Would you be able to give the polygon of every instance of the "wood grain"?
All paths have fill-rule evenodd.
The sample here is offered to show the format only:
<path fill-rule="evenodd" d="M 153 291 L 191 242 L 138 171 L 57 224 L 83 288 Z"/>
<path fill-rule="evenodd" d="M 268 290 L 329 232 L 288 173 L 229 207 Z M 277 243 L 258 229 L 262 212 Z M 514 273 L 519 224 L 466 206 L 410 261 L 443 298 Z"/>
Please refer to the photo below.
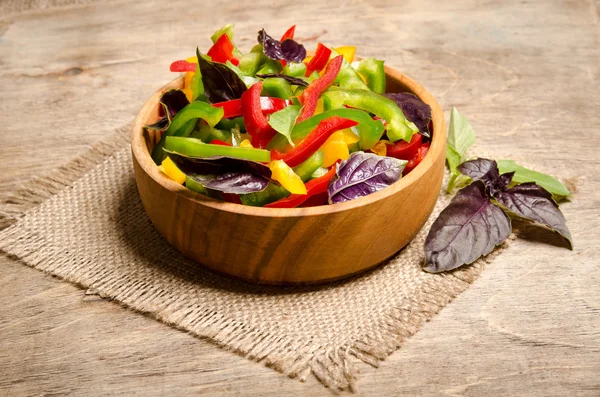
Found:
<path fill-rule="evenodd" d="M 423 87 L 397 70 L 387 68 L 388 88 L 393 92 L 403 89 L 416 94 L 432 108 L 433 137 L 430 150 L 425 158 L 413 171 L 388 188 L 360 199 L 335 205 L 307 208 L 275 209 L 244 206 L 215 200 L 191 191 L 162 174 L 150 156 L 151 150 L 160 137 L 157 131 L 147 130 L 144 126 L 157 121 L 160 97 L 168 90 L 183 87 L 182 77 L 161 88 L 144 105 L 132 125 L 131 144 L 136 182 L 143 205 L 151 221 L 167 241 L 188 257 L 216 271 L 252 282 L 267 284 L 311 284 L 340 279 L 370 269 L 391 257 L 412 240 L 428 218 L 438 198 L 444 171 L 446 138 L 444 116 L 439 104 Z M 372 214 L 380 214 L 388 219 L 385 223 Z M 235 242 L 236 249 L 232 249 L 231 242 Z"/>
<path fill-rule="evenodd" d="M 600 261 L 599 135 L 600 26 L 599 1 L 531 1 L 485 2 L 470 0 L 443 3 L 426 0 L 393 3 L 379 0 L 344 4 L 310 1 L 283 4 L 222 1 L 217 4 L 184 2 L 128 1 L 32 11 L 0 19 L 0 80 L 3 96 L 0 102 L 0 191 L 4 196 L 27 179 L 66 162 L 111 131 L 130 122 L 145 99 L 172 78 L 166 67 L 171 60 L 189 56 L 196 45 L 206 49 L 211 32 L 225 22 L 235 22 L 241 48 L 249 48 L 257 30 L 263 26 L 270 32 L 282 32 L 296 22 L 298 36 L 335 45 L 356 44 L 363 55 L 380 57 L 425 85 L 448 113 L 453 105 L 469 118 L 477 132 L 479 148 L 569 180 L 578 188 L 573 201 L 562 206 L 575 240 L 574 252 L 554 245 L 551 236 L 536 229 L 522 231 L 531 240 L 519 239 L 489 266 L 478 280 L 377 369 L 363 369 L 357 395 L 398 396 L 598 396 L 600 392 L 600 279 L 597 265 Z M 310 396 L 331 394 L 313 379 L 303 385 L 272 370 L 108 302 L 5 257 L 0 257 L 0 395 L 189 395 Z M 20 118 L 26 109 L 36 109 Z"/>

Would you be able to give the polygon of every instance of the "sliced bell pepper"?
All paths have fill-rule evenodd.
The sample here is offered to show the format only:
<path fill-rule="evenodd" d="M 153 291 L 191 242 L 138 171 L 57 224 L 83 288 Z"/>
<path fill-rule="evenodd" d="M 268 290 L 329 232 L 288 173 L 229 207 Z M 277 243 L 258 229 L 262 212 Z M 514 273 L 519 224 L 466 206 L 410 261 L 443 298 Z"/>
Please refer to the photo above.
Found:
<path fill-rule="evenodd" d="M 170 66 L 170 71 L 173 72 L 195 72 L 196 68 L 196 63 L 192 63 L 187 61 L 188 60 L 178 60 L 173 62 Z"/>
<path fill-rule="evenodd" d="M 323 167 L 329 167 L 334 164 L 339 160 L 344 160 L 348 158 L 350 154 L 348 146 L 359 141 L 359 138 L 350 128 L 334 132 L 321 147 L 320 151 L 323 151 L 324 155 Z"/>
<path fill-rule="evenodd" d="M 270 183 L 265 190 L 254 193 L 240 195 L 243 204 L 251 206 L 263 206 L 268 203 L 278 200 L 289 195 L 291 193 L 283 187 L 273 183 Z M 317 169 L 321 168 L 324 156 L 322 152 L 317 151 L 307 160 L 298 166 L 293 168 L 293 170 L 300 178 L 303 182 L 311 178 Z"/>
<path fill-rule="evenodd" d="M 287 63 L 282 72 L 283 74 L 294 77 L 304 77 L 307 69 L 306 70 L 306 66 L 307 65 L 302 62 L 290 62 L 292 63 Z"/>
<path fill-rule="evenodd" d="M 263 85 L 262 81 L 255 84 L 243 93 L 241 98 L 242 106 L 242 113 L 247 132 L 251 135 L 253 147 L 264 148 L 277 132 L 269 125 L 267 118 L 263 113 L 261 109 L 261 99 L 260 95 Z"/>
<path fill-rule="evenodd" d="M 233 55 L 234 47 L 228 36 L 224 32 L 218 39 L 210 49 L 208 50 L 207 55 L 210 56 L 213 62 L 225 63 L 229 60 L 234 65 L 239 65 L 239 60 Z"/>
<path fill-rule="evenodd" d="M 306 194 L 306 188 L 300 177 L 282 160 L 274 160 L 269 163 L 269 167 L 272 173 L 271 178 L 276 181 L 280 183 L 286 190 L 293 194 L 299 194 L 301 195 Z"/>
<path fill-rule="evenodd" d="M 384 126 L 380 120 L 374 120 L 364 111 L 358 109 L 340 108 L 338 109 L 328 110 L 320 114 L 316 114 L 312 117 L 302 122 L 295 125 L 292 131 L 291 136 L 292 141 L 296 142 L 305 137 L 324 119 L 334 116 L 350 119 L 359 122 L 357 126 L 353 128 L 358 134 L 360 138 L 360 148 L 363 150 L 368 150 L 379 141 L 384 132 Z M 283 150 L 288 144 L 287 139 L 279 133 L 268 143 L 267 149 L 276 149 Z"/>
<path fill-rule="evenodd" d="M 421 146 L 422 142 L 422 134 L 414 134 L 410 142 L 402 141 L 397 142 L 393 144 L 386 144 L 387 148 L 387 154 L 385 155 L 392 157 L 404 160 L 410 160 L 416 156 L 418 150 Z"/>
<path fill-rule="evenodd" d="M 311 180 L 305 184 L 306 194 L 292 194 L 287 197 L 265 205 L 265 207 L 272 208 L 295 208 L 302 204 L 311 197 L 327 191 L 330 182 L 336 174 L 335 166 L 326 174 L 318 178 Z"/>
<path fill-rule="evenodd" d="M 268 60 L 267 62 L 263 64 L 257 72 L 256 74 L 276 74 L 280 73 L 283 69 L 282 63 L 276 60 Z"/>
<path fill-rule="evenodd" d="M 377 155 L 382 157 L 387 155 L 387 147 L 386 143 L 382 140 L 375 145 L 370 149 L 373 153 Z"/>
<path fill-rule="evenodd" d="M 218 30 L 211 36 L 212 43 L 216 43 L 220 37 L 224 34 L 226 34 L 231 42 L 233 42 L 234 38 L 234 25 L 232 24 L 227 24 L 223 26 Z"/>
<path fill-rule="evenodd" d="M 162 171 L 171 179 L 180 184 L 183 184 L 186 180 L 186 176 L 168 156 L 163 161 L 161 165 L 162 167 Z"/>
<path fill-rule="evenodd" d="M 314 152 L 318 150 L 333 133 L 337 131 L 355 126 L 358 124 L 356 121 L 342 118 L 338 116 L 333 116 L 320 122 L 316 128 L 303 140 L 295 147 L 287 153 L 282 153 L 277 150 L 273 150 L 271 156 L 275 160 L 281 159 L 291 167 L 297 166 L 311 156 Z"/>
<path fill-rule="evenodd" d="M 207 144 L 196 138 L 172 137 L 166 137 L 165 149 L 173 152 L 192 157 L 209 157 L 224 156 L 237 158 L 260 162 L 269 162 L 271 158 L 269 151 L 261 149 L 248 148 L 229 146 L 223 146 L 215 144 Z"/>
<path fill-rule="evenodd" d="M 304 75 L 307 77 L 314 71 L 320 72 L 326 65 L 329 60 L 331 53 L 331 49 L 323 45 L 322 43 L 318 43 L 316 51 L 314 56 L 310 60 L 307 64 L 307 69 Z"/>
<path fill-rule="evenodd" d="M 343 61 L 343 56 L 339 55 L 330 61 L 322 77 L 318 78 L 307 86 L 302 93 L 299 99 L 303 107 L 302 111 L 297 120 L 297 124 L 307 119 L 313 115 L 316 108 L 318 99 L 321 95 L 334 81 Z"/>
<path fill-rule="evenodd" d="M 253 148 L 253 146 L 249 140 L 248 139 L 244 139 L 244 140 L 240 142 L 239 147 L 246 148 Z"/>
<path fill-rule="evenodd" d="M 416 155 L 409 161 L 408 162 L 403 170 L 403 175 L 407 174 L 415 168 L 423 159 L 427 153 L 429 149 L 430 145 L 429 143 L 425 143 L 420 147 L 419 148 Z"/>
<path fill-rule="evenodd" d="M 243 114 L 242 109 L 242 98 L 233 100 L 211 104 L 216 107 L 223 108 L 224 112 L 223 118 L 227 119 L 240 116 Z M 260 97 L 260 107 L 264 115 L 268 115 L 273 113 L 286 107 L 289 103 L 285 100 L 279 98 L 269 97 Z"/>
<path fill-rule="evenodd" d="M 293 25 L 284 33 L 280 40 L 281 43 L 287 39 L 294 39 L 296 25 Z"/>
<path fill-rule="evenodd" d="M 292 90 L 291 85 L 288 81 L 283 78 L 279 77 L 271 77 L 263 80 L 263 93 L 268 96 L 277 98 L 286 99 L 290 98 L 293 94 Z"/>
<path fill-rule="evenodd" d="M 386 86 L 386 77 L 384 67 L 384 61 L 371 58 L 367 58 L 362 60 L 358 64 L 357 69 L 358 73 L 366 79 L 366 83 L 371 91 L 381 94 L 385 92 Z"/>
<path fill-rule="evenodd" d="M 232 145 L 228 143 L 221 140 L 215 139 L 211 141 L 210 144 L 214 145 L 227 146 L 232 146 Z"/>
<path fill-rule="evenodd" d="M 204 102 L 192 102 L 185 107 L 174 116 L 168 129 L 164 131 L 163 135 L 157 145 L 153 148 L 151 156 L 157 165 L 161 163 L 166 156 L 163 151 L 167 136 L 189 136 L 193 130 L 197 119 L 202 119 L 206 121 L 210 127 L 214 127 L 220 121 L 224 114 L 223 110 Z"/>
<path fill-rule="evenodd" d="M 351 107 L 365 110 L 378 116 L 384 119 L 388 122 L 387 131 L 387 135 L 390 141 L 395 142 L 401 139 L 409 143 L 414 133 L 418 132 L 418 128 L 412 122 L 408 121 L 402 111 L 395 102 L 388 98 L 379 94 L 370 91 L 358 89 L 338 89 L 334 91 L 329 91 L 322 95 L 327 98 L 332 108 L 340 108 L 346 105 Z"/>
<path fill-rule="evenodd" d="M 342 55 L 343 55 L 345 60 L 349 63 L 353 62 L 356 51 L 356 47 L 354 46 L 344 46 L 340 47 L 334 48 L 334 50 L 337 54 Z"/>
<path fill-rule="evenodd" d="M 341 88 L 350 89 L 355 89 L 370 90 L 365 81 L 362 77 L 346 59 L 344 59 L 339 72 L 336 77 L 335 81 Z"/>

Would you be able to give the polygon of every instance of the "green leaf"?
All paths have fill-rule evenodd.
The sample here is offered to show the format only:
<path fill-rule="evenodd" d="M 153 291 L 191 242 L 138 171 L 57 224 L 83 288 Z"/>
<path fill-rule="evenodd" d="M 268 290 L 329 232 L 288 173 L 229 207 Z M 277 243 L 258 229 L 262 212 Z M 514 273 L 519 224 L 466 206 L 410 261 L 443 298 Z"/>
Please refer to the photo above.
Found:
<path fill-rule="evenodd" d="M 510 160 L 497 160 L 499 170 L 501 174 L 509 172 L 515 172 L 511 182 L 517 183 L 534 182 L 542 187 L 552 194 L 559 197 L 569 197 L 570 193 L 566 187 L 558 180 L 548 175 L 523 167 Z"/>
<path fill-rule="evenodd" d="M 451 171 L 455 171 L 457 166 L 462 162 L 467 151 L 476 141 L 475 132 L 467 119 L 460 115 L 456 108 L 452 108 L 447 145 L 450 150 L 447 150 L 447 154 L 448 164 Z"/>
<path fill-rule="evenodd" d="M 272 114 L 269 119 L 268 122 L 276 131 L 286 137 L 290 145 L 294 146 L 293 142 L 290 135 L 293 128 L 298 117 L 302 107 L 298 105 L 292 105 L 284 108 Z"/>
<path fill-rule="evenodd" d="M 201 72 L 199 67 L 199 63 L 200 62 L 196 63 L 196 70 L 194 76 L 192 77 L 190 85 L 192 93 L 192 101 L 195 101 L 198 97 L 199 99 L 200 95 L 204 94 L 204 86 L 203 84 Z"/>

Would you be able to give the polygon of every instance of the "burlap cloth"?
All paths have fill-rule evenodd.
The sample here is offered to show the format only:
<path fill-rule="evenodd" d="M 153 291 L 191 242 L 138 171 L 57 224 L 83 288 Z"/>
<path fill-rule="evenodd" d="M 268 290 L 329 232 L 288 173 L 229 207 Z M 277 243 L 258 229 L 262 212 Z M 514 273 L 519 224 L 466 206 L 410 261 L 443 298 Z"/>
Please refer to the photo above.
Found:
<path fill-rule="evenodd" d="M 14 223 L 0 233 L 0 249 L 19 258 L 28 265 L 70 281 L 170 325 L 215 342 L 221 346 L 302 380 L 312 373 L 326 386 L 342 389 L 352 387 L 361 361 L 375 366 L 400 346 L 402 342 L 461 292 L 465 290 L 483 269 L 484 260 L 450 273 L 433 275 L 421 271 L 424 238 L 432 220 L 450 199 L 442 192 L 431 218 L 412 243 L 386 264 L 352 279 L 320 287 L 282 288 L 249 285 L 217 275 L 184 258 L 159 235 L 146 216 L 137 192 L 127 140 L 127 126 L 104 142 L 98 144 L 86 154 L 43 178 L 30 182 L 2 205 L 4 224 Z"/>

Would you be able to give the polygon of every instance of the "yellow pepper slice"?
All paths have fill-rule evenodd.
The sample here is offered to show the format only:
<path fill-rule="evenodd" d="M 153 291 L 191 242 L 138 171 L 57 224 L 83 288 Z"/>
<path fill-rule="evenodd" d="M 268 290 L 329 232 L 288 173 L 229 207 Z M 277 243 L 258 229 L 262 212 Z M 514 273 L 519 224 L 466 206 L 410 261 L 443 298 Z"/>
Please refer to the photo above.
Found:
<path fill-rule="evenodd" d="M 184 76 L 184 86 L 182 90 L 183 91 L 190 102 L 192 101 L 192 97 L 191 82 L 195 72 L 186 72 Z M 198 63 L 198 60 L 196 56 L 194 56 L 186 59 L 187 62 L 194 63 Z"/>
<path fill-rule="evenodd" d="M 324 112 L 324 102 L 322 98 L 319 98 L 317 101 L 317 103 L 315 111 L 313 115 L 319 114 Z"/>
<path fill-rule="evenodd" d="M 343 46 L 341 47 L 334 48 L 334 49 L 338 54 L 343 55 L 346 61 L 350 63 L 353 62 L 356 51 L 356 47 L 354 46 Z"/>
<path fill-rule="evenodd" d="M 248 139 L 245 139 L 240 143 L 239 147 L 250 148 L 254 148 L 250 141 Z"/>
<path fill-rule="evenodd" d="M 377 155 L 382 156 L 386 156 L 387 154 L 387 146 L 384 141 L 381 140 L 377 142 L 370 150 Z"/>
<path fill-rule="evenodd" d="M 276 181 L 280 183 L 286 190 L 293 194 L 307 194 L 306 187 L 299 176 L 282 160 L 274 160 L 269 163 L 269 167 L 271 170 L 272 174 L 271 178 Z"/>
<path fill-rule="evenodd" d="M 180 184 L 183 184 L 186 180 L 186 175 L 180 170 L 178 168 L 174 162 L 168 157 L 162 162 L 162 163 L 159 169 L 171 179 Z"/>
<path fill-rule="evenodd" d="M 350 154 L 349 151 L 348 146 L 359 141 L 361 139 L 350 129 L 345 129 L 336 132 L 331 135 L 326 142 L 322 145 L 320 149 L 324 154 L 323 167 L 329 167 L 337 162 L 339 159 L 344 160 L 348 158 Z"/>

